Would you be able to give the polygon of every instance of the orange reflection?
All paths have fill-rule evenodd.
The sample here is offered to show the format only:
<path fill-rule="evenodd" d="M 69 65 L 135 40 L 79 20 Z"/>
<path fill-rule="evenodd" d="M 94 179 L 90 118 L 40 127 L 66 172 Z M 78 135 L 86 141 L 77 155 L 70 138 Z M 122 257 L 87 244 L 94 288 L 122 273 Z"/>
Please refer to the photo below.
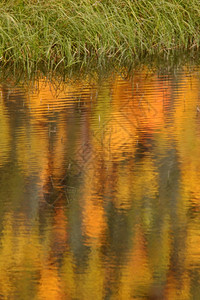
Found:
<path fill-rule="evenodd" d="M 62 84 L 58 90 L 41 79 L 38 92 L 26 92 L 22 112 L 27 117 L 23 119 L 20 112 L 16 122 L 12 120 L 12 107 L 2 86 L 3 99 L 0 104 L 0 112 L 3 130 L 0 135 L 0 165 L 4 167 L 10 158 L 11 163 L 8 167 L 10 177 L 2 170 L 2 187 L 2 226 L 0 254 L 1 280 L 0 294 L 5 298 L 16 298 L 21 291 L 25 300 L 31 290 L 31 298 L 46 299 L 129 299 L 154 298 L 167 299 L 191 299 L 196 279 L 190 277 L 190 270 L 197 267 L 200 255 L 199 244 L 200 240 L 199 227 L 200 190 L 198 181 L 200 165 L 199 152 L 200 146 L 199 123 L 199 79 L 196 73 L 189 78 L 185 69 L 174 89 L 172 77 L 160 78 L 157 73 L 147 74 L 144 70 L 136 73 L 132 79 L 122 80 L 117 74 L 112 81 L 110 77 L 99 86 L 86 80 L 78 83 Z M 69 191 L 75 190 L 73 197 L 68 195 Z M 17 177 L 12 176 L 16 170 Z"/>

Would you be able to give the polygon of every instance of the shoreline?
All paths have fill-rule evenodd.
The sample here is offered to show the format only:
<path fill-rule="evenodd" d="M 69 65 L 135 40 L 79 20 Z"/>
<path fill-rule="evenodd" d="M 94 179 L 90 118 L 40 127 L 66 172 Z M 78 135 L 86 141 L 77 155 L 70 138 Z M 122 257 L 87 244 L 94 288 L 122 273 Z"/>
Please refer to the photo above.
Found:
<path fill-rule="evenodd" d="M 2 67 L 11 66 L 15 69 L 20 68 L 29 73 L 42 67 L 49 71 L 64 70 L 76 67 L 83 68 L 93 64 L 98 68 L 104 67 L 109 61 L 114 64 L 122 65 L 142 61 L 144 57 L 168 58 L 172 57 L 178 52 L 191 52 L 198 53 L 200 42 L 200 6 L 198 1 L 176 0 L 133 1 L 129 0 L 85 1 L 77 0 L 73 1 L 59 0 L 40 1 L 30 0 L 19 0 L 0 4 L 1 13 L 0 18 L 1 41 L 0 46 L 0 62 Z"/>

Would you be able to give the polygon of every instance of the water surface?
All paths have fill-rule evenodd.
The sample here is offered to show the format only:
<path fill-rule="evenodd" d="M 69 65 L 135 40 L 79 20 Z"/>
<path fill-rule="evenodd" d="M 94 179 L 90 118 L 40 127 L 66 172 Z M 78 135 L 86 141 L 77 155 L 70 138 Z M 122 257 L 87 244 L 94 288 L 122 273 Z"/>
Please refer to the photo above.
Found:
<path fill-rule="evenodd" d="M 200 76 L 198 67 L 193 71 L 184 68 L 171 72 L 161 73 L 144 69 L 133 73 L 127 78 L 115 73 L 102 80 L 83 78 L 76 82 L 50 83 L 43 77 L 31 88 L 20 82 L 17 86 L 10 82 L 3 83 L 0 87 L 0 260 L 0 299 L 92 299 L 182 299 L 199 299 L 200 291 L 200 130 Z"/>

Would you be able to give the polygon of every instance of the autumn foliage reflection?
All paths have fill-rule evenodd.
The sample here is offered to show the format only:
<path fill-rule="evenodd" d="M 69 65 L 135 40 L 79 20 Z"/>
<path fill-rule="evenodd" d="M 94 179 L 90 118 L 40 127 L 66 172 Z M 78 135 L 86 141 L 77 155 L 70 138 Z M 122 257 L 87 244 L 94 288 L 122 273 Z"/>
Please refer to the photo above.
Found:
<path fill-rule="evenodd" d="M 0 114 L 1 118 L 0 147 L 1 199 L 0 294 L 6 299 L 70 299 L 190 299 L 199 294 L 198 281 L 200 277 L 198 266 L 200 256 L 199 237 L 200 189 L 198 184 L 200 165 L 199 151 L 200 147 L 199 80 L 198 70 L 188 75 L 187 69 L 175 75 L 164 75 L 145 70 L 136 72 L 131 78 L 124 79 L 119 75 L 113 75 L 100 83 L 86 79 L 77 83 L 70 83 L 53 86 L 43 78 L 38 83 L 40 89 L 28 89 L 23 86 L 15 87 L 1 86 Z"/>

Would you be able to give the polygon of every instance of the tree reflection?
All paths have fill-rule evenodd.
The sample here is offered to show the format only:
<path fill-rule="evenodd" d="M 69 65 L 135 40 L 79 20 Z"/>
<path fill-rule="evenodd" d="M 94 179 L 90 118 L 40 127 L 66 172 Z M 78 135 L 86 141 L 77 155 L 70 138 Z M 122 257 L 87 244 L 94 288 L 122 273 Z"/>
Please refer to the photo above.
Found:
<path fill-rule="evenodd" d="M 44 78 L 39 81 L 39 91 L 28 90 L 23 86 L 9 88 L 5 85 L 1 87 L 2 97 L 0 104 L 1 125 L 0 142 L 0 157 L 1 241 L 0 254 L 1 282 L 0 293 L 6 299 L 95 299 L 189 299 L 198 295 L 199 267 L 199 201 L 200 193 L 198 181 L 199 177 L 199 117 L 196 108 L 199 104 L 199 79 L 196 71 L 188 78 L 186 70 L 176 76 L 172 75 L 161 77 L 156 72 L 148 73 L 145 69 L 124 80 L 115 74 L 100 84 L 85 79 L 83 82 L 60 85 L 58 90 L 47 84 Z"/>

